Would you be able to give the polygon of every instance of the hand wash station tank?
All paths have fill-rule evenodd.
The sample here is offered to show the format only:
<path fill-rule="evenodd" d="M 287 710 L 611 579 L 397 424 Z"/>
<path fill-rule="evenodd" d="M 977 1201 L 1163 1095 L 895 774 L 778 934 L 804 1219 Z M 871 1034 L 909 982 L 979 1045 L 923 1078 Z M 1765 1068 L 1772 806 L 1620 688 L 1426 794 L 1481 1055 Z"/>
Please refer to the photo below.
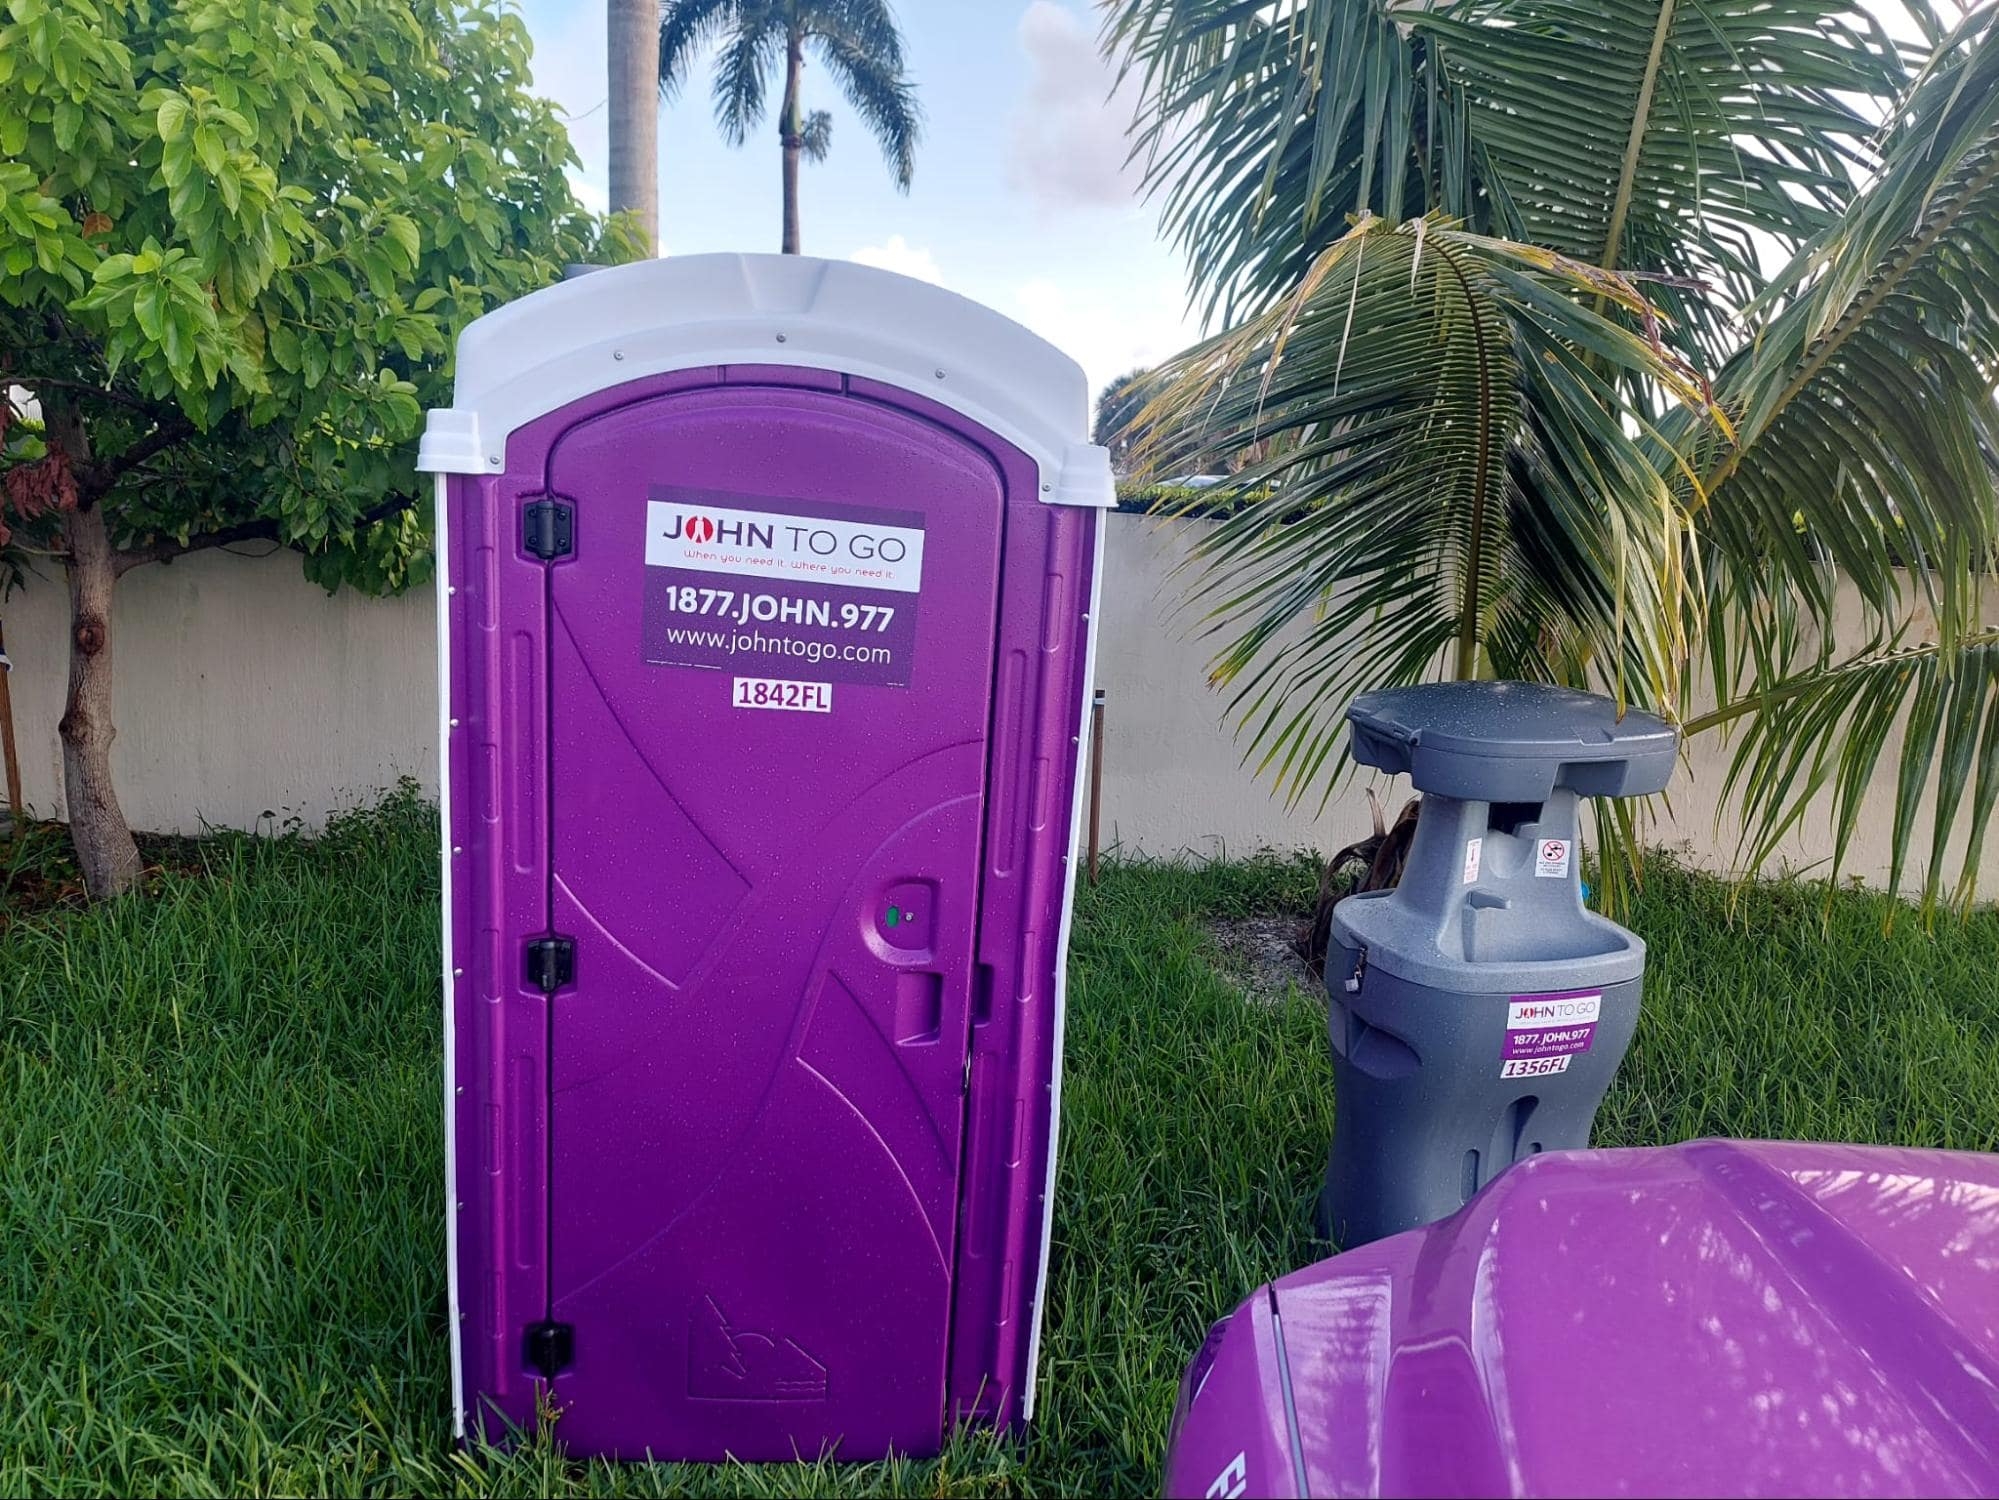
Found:
<path fill-rule="evenodd" d="M 1347 1247 L 1443 1218 L 1510 1164 L 1543 1151 L 1580 1147 L 1636 1028 L 1645 948 L 1639 937 L 1583 906 L 1577 850 L 1581 798 L 1645 795 L 1665 788 L 1678 750 L 1676 732 L 1662 720 L 1595 696 L 1527 682 L 1456 682 L 1364 693 L 1349 708 L 1354 758 L 1363 765 L 1409 775 L 1424 799 L 1405 870 L 1395 889 L 1351 895 L 1335 908 L 1326 968 L 1335 1077 L 1335 1132 L 1320 1209 L 1320 1229 Z"/>

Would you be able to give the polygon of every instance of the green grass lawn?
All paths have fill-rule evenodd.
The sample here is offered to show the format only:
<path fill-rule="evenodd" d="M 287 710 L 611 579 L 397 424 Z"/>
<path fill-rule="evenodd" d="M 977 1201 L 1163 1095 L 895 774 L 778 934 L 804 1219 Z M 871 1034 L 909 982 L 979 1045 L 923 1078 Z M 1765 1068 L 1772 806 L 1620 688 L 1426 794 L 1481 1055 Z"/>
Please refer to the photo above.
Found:
<path fill-rule="evenodd" d="M 1178 1373 L 1208 1325 L 1263 1279 L 1315 1256 L 1307 1222 L 1332 1118 L 1322 1007 L 1309 994 L 1255 1006 L 1218 974 L 1203 918 L 1300 909 L 1312 887 L 1307 866 L 1279 860 L 1211 867 L 1115 866 L 1079 902 L 1072 970 L 1064 1139 L 1039 1424 L 1017 1445 L 968 1435 L 938 1461 L 861 1467 L 706 1470 L 570 1464 L 545 1441 L 511 1455 L 455 1455 L 450 1445 L 444 1312 L 432 813 L 407 798 L 342 823 L 322 841 L 224 839 L 205 846 L 206 872 L 163 876 L 153 897 L 98 912 L 27 916 L 0 930 L 0 1461 L 0 1494 L 903 1494 L 1154 1493 Z M 1772 885 L 1743 892 L 1660 866 L 1632 922 L 1653 946 L 1645 1023 L 1597 1131 L 1599 1144 L 1654 1143 L 1713 1133 L 1999 1148 L 1999 915 L 1926 934 L 1907 916 L 1885 937 L 1879 899 Z"/>

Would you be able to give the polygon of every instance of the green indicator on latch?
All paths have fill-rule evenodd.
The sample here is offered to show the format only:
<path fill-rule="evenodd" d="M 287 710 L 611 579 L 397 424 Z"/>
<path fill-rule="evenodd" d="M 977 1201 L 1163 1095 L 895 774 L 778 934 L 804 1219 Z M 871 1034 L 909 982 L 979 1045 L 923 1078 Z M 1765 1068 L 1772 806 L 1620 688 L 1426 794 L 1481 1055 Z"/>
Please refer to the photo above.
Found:
<path fill-rule="evenodd" d="M 887 908 L 885 919 L 886 925 L 892 928 L 898 925 L 901 915 L 898 906 L 892 905 Z"/>

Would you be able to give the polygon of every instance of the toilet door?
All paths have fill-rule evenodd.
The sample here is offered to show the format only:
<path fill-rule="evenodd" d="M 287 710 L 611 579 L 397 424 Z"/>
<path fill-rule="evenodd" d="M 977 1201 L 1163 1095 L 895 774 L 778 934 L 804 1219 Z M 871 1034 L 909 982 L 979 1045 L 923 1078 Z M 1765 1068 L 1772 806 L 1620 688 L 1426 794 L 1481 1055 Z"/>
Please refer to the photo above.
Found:
<path fill-rule="evenodd" d="M 573 1328 L 573 1360 L 555 1383 L 562 1439 L 625 1457 L 776 1459 L 935 1446 L 941 1433 L 1004 498 L 1000 472 L 975 445 L 916 416 L 844 393 L 836 376 L 816 388 L 745 382 L 658 396 L 577 423 L 553 448 L 546 488 L 573 509 L 572 553 L 549 566 L 551 931 L 575 940 L 574 981 L 555 995 L 551 1019 L 550 1318 Z"/>

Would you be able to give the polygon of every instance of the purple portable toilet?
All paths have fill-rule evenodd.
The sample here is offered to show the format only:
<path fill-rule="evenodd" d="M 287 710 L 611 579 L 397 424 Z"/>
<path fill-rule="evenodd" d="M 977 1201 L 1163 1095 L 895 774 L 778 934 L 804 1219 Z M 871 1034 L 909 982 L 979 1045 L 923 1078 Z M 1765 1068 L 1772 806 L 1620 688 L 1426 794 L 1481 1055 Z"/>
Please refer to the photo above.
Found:
<path fill-rule="evenodd" d="M 447 1178 L 454 1397 L 461 1436 L 534 1428 L 542 1395 L 561 1408 L 560 1437 L 579 1456 L 746 1461 L 934 1452 L 955 1421 L 1009 1424 L 1031 1415 L 1053 1175 L 1064 977 L 1103 512 L 1114 501 L 1107 453 L 1087 442 L 1088 389 L 1077 365 L 1009 320 L 936 287 L 847 263 L 733 254 L 653 260 L 577 277 L 482 317 L 459 340 L 453 407 L 431 413 L 420 465 L 437 475 L 444 807 Z"/>
<path fill-rule="evenodd" d="M 1185 1375 L 1166 1470 L 1168 1497 L 1400 1496 L 1987 1496 L 1999 1494 L 1999 1156 L 1837 1145 L 1705 1140 L 1666 1148 L 1543 1153 L 1512 1166 L 1449 1219 L 1367 1244 L 1269 1283 L 1214 1328 Z"/>

